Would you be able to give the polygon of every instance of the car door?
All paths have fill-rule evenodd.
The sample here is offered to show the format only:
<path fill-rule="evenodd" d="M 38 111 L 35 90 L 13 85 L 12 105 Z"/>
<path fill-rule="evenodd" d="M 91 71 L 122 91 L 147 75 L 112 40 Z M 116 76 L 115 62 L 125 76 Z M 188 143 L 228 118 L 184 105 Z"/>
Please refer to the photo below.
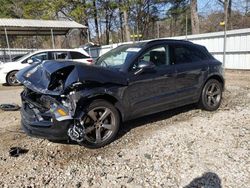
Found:
<path fill-rule="evenodd" d="M 140 57 L 138 61 L 142 60 L 154 63 L 155 67 L 154 70 L 147 72 L 143 72 L 139 74 L 134 74 L 137 70 L 136 66 L 138 62 L 135 62 L 133 68 L 129 73 L 128 86 L 125 92 L 125 101 L 129 106 L 129 110 L 133 117 L 141 116 L 161 111 L 166 109 L 167 105 L 173 101 L 175 92 L 174 75 L 174 68 L 170 65 L 169 48 L 167 45 L 163 45 L 155 47 L 148 50 Z"/>
<path fill-rule="evenodd" d="M 175 80 L 176 84 L 176 97 L 181 105 L 188 103 L 196 102 L 199 98 L 200 93 L 200 89 L 202 85 L 204 78 L 204 77 L 207 72 L 206 55 L 205 56 L 201 50 L 200 52 L 198 48 L 193 47 L 190 45 L 180 44 L 182 45 L 172 45 L 171 47 L 173 55 L 173 63 L 175 68 L 176 76 Z"/>

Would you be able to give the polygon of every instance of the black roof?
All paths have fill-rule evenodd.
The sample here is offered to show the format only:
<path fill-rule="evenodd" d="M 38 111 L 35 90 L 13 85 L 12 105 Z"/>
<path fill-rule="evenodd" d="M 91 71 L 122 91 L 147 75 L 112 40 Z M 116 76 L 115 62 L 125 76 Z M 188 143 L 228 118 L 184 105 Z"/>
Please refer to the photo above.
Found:
<path fill-rule="evenodd" d="M 126 44 L 121 45 L 124 46 L 128 46 L 141 48 L 145 46 L 145 45 L 157 43 L 166 42 L 182 43 L 194 44 L 192 42 L 185 40 L 169 39 L 155 39 L 153 40 L 140 42 L 140 41 L 138 42 Z"/>
<path fill-rule="evenodd" d="M 151 43 L 162 42 L 180 42 L 189 43 L 193 43 L 187 40 L 183 40 L 173 39 L 154 39 L 156 40 L 151 40 L 147 42 L 147 44 Z"/>

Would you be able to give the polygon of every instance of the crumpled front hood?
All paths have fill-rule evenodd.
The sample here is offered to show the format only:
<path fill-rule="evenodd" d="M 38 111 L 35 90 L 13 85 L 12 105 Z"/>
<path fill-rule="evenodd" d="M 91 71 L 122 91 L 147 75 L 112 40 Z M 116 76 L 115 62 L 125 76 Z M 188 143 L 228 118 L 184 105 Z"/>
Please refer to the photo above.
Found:
<path fill-rule="evenodd" d="M 28 88 L 40 93 L 54 95 L 59 95 L 64 93 L 64 90 L 73 84 L 79 82 L 91 82 L 103 84 L 108 83 L 118 84 L 123 85 L 127 85 L 127 80 L 125 74 L 121 72 L 109 69 L 96 66 L 86 65 L 85 64 L 68 61 L 45 61 L 45 62 L 30 66 L 23 69 L 18 72 L 16 76 L 19 81 Z M 54 89 L 51 86 L 53 81 L 58 81 L 60 80 L 63 84 L 63 88 L 59 90 Z"/>

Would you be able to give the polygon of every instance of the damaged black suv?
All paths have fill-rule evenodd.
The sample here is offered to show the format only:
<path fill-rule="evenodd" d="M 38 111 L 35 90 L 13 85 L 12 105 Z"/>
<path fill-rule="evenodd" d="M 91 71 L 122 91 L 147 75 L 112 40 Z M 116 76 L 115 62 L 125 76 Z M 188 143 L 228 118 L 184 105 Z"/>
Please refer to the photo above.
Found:
<path fill-rule="evenodd" d="M 25 68 L 17 73 L 17 78 L 24 86 L 24 90 L 21 95 L 22 101 L 22 126 L 27 134 L 52 140 L 72 140 L 77 142 L 90 148 L 96 148 L 101 147 L 113 141 L 117 134 L 121 122 L 193 103 L 198 103 L 203 109 L 211 111 L 215 110 L 220 106 L 224 84 L 222 64 L 217 60 L 207 51 L 205 47 L 186 41 L 174 40 L 153 40 L 153 41 L 122 45 L 108 52 L 97 59 L 94 65 L 87 65 L 80 63 L 66 61 L 62 62 L 52 61 L 46 61 L 42 63 Z"/>

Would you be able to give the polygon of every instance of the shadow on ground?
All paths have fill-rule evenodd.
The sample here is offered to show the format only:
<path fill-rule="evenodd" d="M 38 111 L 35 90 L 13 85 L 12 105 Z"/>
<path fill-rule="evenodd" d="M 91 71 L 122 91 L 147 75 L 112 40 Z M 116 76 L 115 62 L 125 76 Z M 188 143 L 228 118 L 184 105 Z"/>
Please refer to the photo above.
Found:
<path fill-rule="evenodd" d="M 142 126 L 159 121 L 173 117 L 182 113 L 184 113 L 197 108 L 197 105 L 193 104 L 192 105 L 188 105 L 183 107 L 180 107 L 175 109 L 169 110 L 154 114 L 150 115 L 135 119 L 136 120 L 131 120 L 122 124 L 119 131 L 117 136 L 115 140 L 117 140 L 121 138 L 133 129 Z M 74 145 L 77 144 L 77 143 L 73 141 L 67 142 L 69 141 L 64 141 L 50 140 L 51 142 L 65 144 L 70 144 Z"/>
<path fill-rule="evenodd" d="M 159 121 L 174 117 L 175 116 L 189 111 L 197 108 L 197 105 L 193 104 L 191 105 L 189 105 L 181 107 L 175 109 L 169 110 L 154 114 L 146 116 L 133 120 L 131 120 L 122 124 L 121 128 L 117 137 L 117 139 L 121 138 L 122 137 L 128 133 L 130 131 L 135 128 Z"/>
<path fill-rule="evenodd" d="M 222 188 L 221 183 L 221 181 L 218 175 L 212 172 L 208 172 L 204 173 L 201 177 L 198 177 L 193 180 L 186 186 L 183 188 Z"/>

